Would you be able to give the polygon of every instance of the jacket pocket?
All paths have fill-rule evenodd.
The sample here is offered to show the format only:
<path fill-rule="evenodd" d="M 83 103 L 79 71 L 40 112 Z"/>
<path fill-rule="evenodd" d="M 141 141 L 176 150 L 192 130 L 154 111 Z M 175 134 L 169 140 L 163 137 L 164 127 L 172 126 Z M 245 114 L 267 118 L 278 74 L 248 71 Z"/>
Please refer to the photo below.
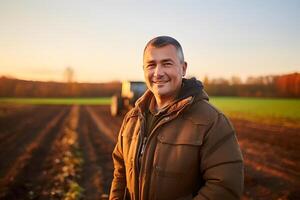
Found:
<path fill-rule="evenodd" d="M 199 163 L 199 150 L 203 142 L 203 138 L 205 129 L 201 126 L 190 123 L 186 123 L 176 129 L 171 128 L 167 128 L 156 137 L 158 142 L 156 154 L 157 158 L 156 162 L 161 169 L 169 172 L 173 172 L 179 174 L 183 174 L 188 172 L 191 167 L 198 167 Z"/>
<path fill-rule="evenodd" d="M 198 146 L 202 145 L 203 139 L 202 135 L 200 135 L 188 136 L 188 133 L 184 133 L 180 135 L 173 134 L 175 135 L 169 134 L 170 135 L 163 134 L 158 136 L 157 138 L 159 142 L 163 144 L 176 145 L 183 145 Z"/>
<path fill-rule="evenodd" d="M 191 136 L 185 135 L 187 136 L 177 136 L 173 133 L 173 137 L 164 135 L 159 135 L 157 138 L 158 141 L 154 159 L 155 169 L 158 176 L 179 178 L 190 171 L 192 167 L 192 169 L 198 168 L 200 162 L 199 153 L 199 149 L 202 144 L 202 137 Z"/>
<path fill-rule="evenodd" d="M 137 136 L 132 134 L 130 135 L 125 132 L 125 133 L 122 134 L 122 147 L 124 162 L 127 163 L 131 162 L 132 158 L 133 159 L 135 151 L 137 140 Z"/>
<path fill-rule="evenodd" d="M 199 168 L 200 164 L 200 148 L 202 147 L 205 128 L 204 126 L 196 124 L 186 120 L 185 123 L 172 123 L 161 128 L 159 133 L 156 137 L 157 143 L 154 155 L 152 181 L 153 179 L 153 193 L 161 195 L 162 193 L 161 199 L 174 199 L 190 194 L 197 183 L 200 172 Z M 172 193 L 168 191 L 177 191 Z"/>
<path fill-rule="evenodd" d="M 176 199 L 183 196 L 187 195 L 188 193 L 192 193 L 192 188 L 194 188 L 197 183 L 200 171 L 199 168 L 200 163 L 199 150 L 202 144 L 202 137 L 195 135 L 186 134 L 185 136 L 180 135 L 180 136 L 173 132 L 172 137 L 164 134 L 157 136 L 157 146 L 155 151 L 153 171 L 153 187 L 152 191 L 158 199 Z M 171 191 L 177 191 L 175 192 L 169 192 Z"/>

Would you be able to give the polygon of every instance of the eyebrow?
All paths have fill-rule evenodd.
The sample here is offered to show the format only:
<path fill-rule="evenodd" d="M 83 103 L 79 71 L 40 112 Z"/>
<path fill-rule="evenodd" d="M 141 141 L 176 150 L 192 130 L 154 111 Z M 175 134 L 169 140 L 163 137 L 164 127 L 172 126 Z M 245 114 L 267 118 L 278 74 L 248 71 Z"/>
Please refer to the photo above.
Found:
<path fill-rule="evenodd" d="M 151 60 L 146 62 L 148 64 L 155 63 L 155 61 L 154 60 Z"/>
<path fill-rule="evenodd" d="M 174 61 L 172 59 L 168 58 L 166 59 L 164 59 L 159 62 L 170 62 L 174 63 Z M 151 61 L 147 61 L 146 63 L 151 64 L 152 63 L 156 63 L 156 61 L 154 60 L 149 60 Z"/>
<path fill-rule="evenodd" d="M 160 62 L 170 62 L 174 63 L 175 62 L 171 59 L 164 59 Z"/>

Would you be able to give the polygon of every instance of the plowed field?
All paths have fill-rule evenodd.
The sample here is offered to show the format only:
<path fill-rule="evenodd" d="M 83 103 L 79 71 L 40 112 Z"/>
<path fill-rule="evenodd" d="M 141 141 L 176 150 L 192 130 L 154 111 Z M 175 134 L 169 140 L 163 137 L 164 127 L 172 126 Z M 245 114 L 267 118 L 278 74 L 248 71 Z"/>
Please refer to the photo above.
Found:
<path fill-rule="evenodd" d="M 113 169 L 111 154 L 114 147 L 119 129 L 122 121 L 122 117 L 112 118 L 109 113 L 109 107 L 105 106 L 38 106 L 2 105 L 0 109 L 0 199 L 62 199 L 67 196 L 82 199 L 106 199 L 109 192 Z M 245 190 L 243 199 L 300 199 L 300 128 L 288 128 L 278 125 L 268 125 L 235 119 L 231 119 L 237 131 L 237 135 L 243 152 L 245 163 Z"/>

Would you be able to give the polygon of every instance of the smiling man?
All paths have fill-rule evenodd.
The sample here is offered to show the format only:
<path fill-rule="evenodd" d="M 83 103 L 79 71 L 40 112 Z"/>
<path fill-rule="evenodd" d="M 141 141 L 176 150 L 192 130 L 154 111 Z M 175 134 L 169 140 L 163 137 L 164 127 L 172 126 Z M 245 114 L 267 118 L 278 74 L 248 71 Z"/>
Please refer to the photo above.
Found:
<path fill-rule="evenodd" d="M 143 66 L 145 79 L 148 89 L 142 97 L 136 102 L 135 107 L 126 114 L 120 130 L 117 143 L 113 152 L 114 172 L 110 195 L 110 199 L 191 199 L 217 199 L 221 200 L 240 199 L 243 188 L 243 160 L 234 129 L 226 116 L 210 104 L 208 96 L 204 90 L 201 82 L 193 78 L 188 80 L 184 78 L 187 68 L 182 48 L 178 41 L 171 37 L 165 36 L 160 36 L 149 41 L 144 50 Z"/>

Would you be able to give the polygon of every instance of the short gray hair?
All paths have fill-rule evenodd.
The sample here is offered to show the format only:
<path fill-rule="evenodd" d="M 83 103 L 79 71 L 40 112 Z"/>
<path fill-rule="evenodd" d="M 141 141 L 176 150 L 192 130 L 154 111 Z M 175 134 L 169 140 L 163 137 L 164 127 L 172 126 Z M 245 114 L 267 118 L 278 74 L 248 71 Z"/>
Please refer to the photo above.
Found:
<path fill-rule="evenodd" d="M 144 49 L 144 55 L 147 48 L 147 47 L 152 46 L 158 48 L 163 47 L 167 45 L 172 45 L 176 48 L 179 60 L 180 60 L 182 64 L 184 61 L 184 56 L 182 47 L 179 42 L 175 39 L 169 36 L 159 36 L 150 40 L 146 45 Z"/>

